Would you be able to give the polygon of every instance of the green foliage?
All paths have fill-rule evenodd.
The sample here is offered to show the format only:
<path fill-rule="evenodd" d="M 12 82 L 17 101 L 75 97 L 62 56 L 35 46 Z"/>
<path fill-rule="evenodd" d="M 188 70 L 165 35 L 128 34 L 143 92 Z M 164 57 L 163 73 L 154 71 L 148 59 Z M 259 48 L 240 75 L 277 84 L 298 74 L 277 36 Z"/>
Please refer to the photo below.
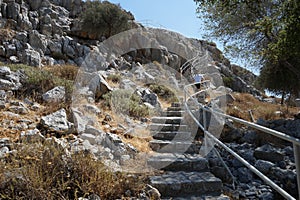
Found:
<path fill-rule="evenodd" d="M 176 96 L 175 92 L 170 88 L 164 85 L 156 84 L 152 83 L 154 84 L 149 85 L 149 89 L 153 92 L 158 95 L 158 97 L 165 101 L 170 102 L 168 103 L 174 102 L 178 102 L 178 98 Z"/>
<path fill-rule="evenodd" d="M 117 199 L 122 197 L 127 190 L 130 190 L 137 193 L 143 186 L 142 180 L 138 178 L 134 178 L 122 173 L 115 173 L 107 169 L 101 161 L 95 160 L 93 156 L 86 152 L 79 152 L 70 156 L 66 155 L 65 150 L 59 145 L 54 142 L 48 142 L 43 143 L 35 142 L 37 143 L 23 144 L 19 145 L 14 153 L 5 158 L 0 160 L 0 198 L 5 199 L 77 199 L 80 197 L 87 197 L 92 194 L 97 194 L 103 199 Z"/>
<path fill-rule="evenodd" d="M 74 80 L 75 80 L 77 73 L 78 67 L 69 65 L 46 67 L 41 69 L 25 65 L 21 65 L 15 64 L 17 65 L 9 65 L 12 71 L 22 70 L 27 77 L 22 80 L 23 89 L 19 91 L 19 95 L 33 98 L 33 99 L 38 101 L 41 99 L 41 95 L 47 91 L 57 86 L 64 86 L 66 91 L 67 102 L 71 100 L 71 95 L 73 91 Z"/>
<path fill-rule="evenodd" d="M 232 77 L 223 77 L 223 82 L 225 86 L 231 88 L 234 80 L 233 79 Z"/>
<path fill-rule="evenodd" d="M 99 37 L 103 36 L 108 37 L 126 30 L 130 29 L 130 20 L 133 20 L 133 16 L 121 8 L 120 5 L 113 4 L 107 1 L 94 0 L 92 1 L 87 1 L 85 9 L 81 16 L 82 24 L 82 29 L 91 33 L 96 33 Z"/>
<path fill-rule="evenodd" d="M 131 92 L 130 90 L 120 89 L 121 90 L 116 90 L 104 95 L 103 97 L 105 101 L 105 105 L 108 106 L 116 112 L 119 113 L 124 113 L 132 117 L 136 118 L 149 116 L 151 113 L 150 109 L 148 107 L 141 103 L 141 100 L 139 96 Z"/>
<path fill-rule="evenodd" d="M 122 77 L 120 74 L 110 74 L 107 78 L 107 80 L 109 80 L 115 83 L 119 83 L 121 81 Z"/>
<path fill-rule="evenodd" d="M 197 4 L 199 17 L 203 19 L 207 30 L 207 34 L 210 39 L 219 39 L 224 42 L 228 50 L 244 59 L 246 58 L 261 68 L 262 75 L 259 82 L 263 88 L 267 88 L 277 92 L 282 92 L 282 90 L 292 93 L 297 93 L 300 89 L 300 55 L 300 2 L 295 0 L 282 1 L 264 0 L 226 0 L 222 1 L 216 0 L 194 0 Z"/>

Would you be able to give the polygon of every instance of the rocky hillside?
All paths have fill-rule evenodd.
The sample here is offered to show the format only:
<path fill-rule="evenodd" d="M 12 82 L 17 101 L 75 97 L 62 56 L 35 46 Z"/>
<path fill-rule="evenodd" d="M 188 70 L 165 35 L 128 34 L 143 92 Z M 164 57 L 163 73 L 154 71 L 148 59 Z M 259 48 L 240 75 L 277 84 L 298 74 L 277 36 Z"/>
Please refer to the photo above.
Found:
<path fill-rule="evenodd" d="M 261 111 L 271 103 L 260 104 L 265 96 L 253 86 L 256 76 L 248 71 L 230 62 L 214 44 L 203 40 L 191 39 L 169 31 L 149 28 L 136 24 L 140 28 L 135 31 L 127 33 L 126 37 L 97 40 L 94 36 L 81 29 L 79 16 L 86 3 L 79 0 L 0 0 L 0 154 L 0 194 L 0 198 L 18 198 L 45 199 L 52 197 L 71 199 L 80 199 L 119 198 L 159 199 L 159 192 L 148 184 L 146 178 L 130 174 L 112 174 L 97 170 L 87 170 L 86 166 L 92 169 L 103 169 L 104 165 L 115 171 L 145 172 L 146 155 L 152 150 L 147 146 L 151 137 L 147 128 L 153 116 L 158 115 L 173 102 L 180 101 L 183 97 L 182 86 L 193 81 L 192 73 L 199 72 L 204 74 L 206 79 L 211 81 L 210 94 L 199 100 L 206 103 L 219 102 L 224 112 L 228 107 L 228 113 L 243 118 L 251 108 L 256 120 L 268 115 Z M 266 146 L 259 134 L 244 127 L 236 127 L 228 121 L 221 136 L 234 149 L 241 151 L 254 164 L 260 166 L 272 176 L 276 176 L 274 169 L 281 169 L 281 178 L 289 183 L 283 186 L 295 191 L 295 166 L 290 144 L 279 143 L 279 147 Z M 225 153 L 221 152 L 235 175 L 246 174 L 239 183 L 237 189 L 246 188 L 247 193 L 239 192 L 226 184 L 228 192 L 240 198 L 250 197 L 263 199 L 274 198 L 273 191 L 256 179 L 256 177 Z M 299 137 L 299 117 L 294 119 L 268 122 L 260 119 L 259 123 Z M 219 162 L 213 156 L 210 160 L 211 167 L 225 184 L 232 181 Z M 52 169 L 56 174 L 33 173 L 30 168 L 37 172 Z M 275 108 L 267 119 L 271 119 L 278 107 L 274 101 Z M 121 49 L 129 43 L 137 48 Z M 286 116 L 280 107 L 280 113 L 275 118 Z M 269 156 L 264 153 L 264 148 L 271 152 Z M 82 152 L 91 160 L 80 157 Z M 249 93 L 250 97 L 246 97 L 239 93 Z M 181 66 L 187 66 L 181 74 Z M 102 185 L 96 185 L 106 177 Z M 275 161 L 265 157 L 276 157 Z M 259 189 L 259 195 L 252 194 Z M 220 103 L 225 98 L 226 104 Z M 202 53 L 194 55 L 195 51 Z M 153 173 L 151 168 L 147 173 Z"/>
<path fill-rule="evenodd" d="M 0 1 L 0 37 L 0 61 L 11 63 L 22 63 L 32 66 L 39 67 L 47 65 L 68 64 L 80 66 L 93 47 L 101 41 L 93 40 L 93 37 L 80 28 L 80 24 L 78 16 L 84 7 L 84 2 L 78 1 L 51 1 L 47 0 L 33 1 Z M 225 58 L 222 53 L 214 44 L 203 41 L 197 41 L 209 51 L 216 65 L 224 76 L 225 84 L 231 87 L 234 91 L 245 92 L 249 92 L 259 94 L 251 85 L 255 77 L 251 72 L 239 69 L 240 67 L 230 64 L 229 60 Z M 135 59 L 135 61 L 148 59 L 144 52 L 140 52 Z M 164 52 L 158 52 L 158 54 L 164 55 Z M 179 65 L 183 62 L 177 62 Z M 244 74 L 240 74 L 241 70 Z"/>

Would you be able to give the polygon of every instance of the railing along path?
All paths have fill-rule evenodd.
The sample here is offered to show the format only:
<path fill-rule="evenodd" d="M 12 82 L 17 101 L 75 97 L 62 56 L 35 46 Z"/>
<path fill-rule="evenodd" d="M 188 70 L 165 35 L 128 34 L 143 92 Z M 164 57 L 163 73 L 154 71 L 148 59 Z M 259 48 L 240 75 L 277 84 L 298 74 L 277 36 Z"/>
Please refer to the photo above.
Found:
<path fill-rule="evenodd" d="M 207 82 L 206 80 L 202 85 L 207 88 L 203 90 L 190 95 L 189 91 L 196 83 L 191 84 L 184 86 L 184 105 L 187 111 L 196 123 L 202 130 L 204 132 L 204 136 L 209 138 L 215 143 L 222 147 L 237 159 L 259 177 L 267 184 L 271 186 L 275 190 L 285 198 L 291 200 L 296 200 L 296 199 L 270 179 L 261 172 L 247 161 L 214 136 L 214 134 L 209 132 L 206 122 L 208 121 L 206 113 L 209 113 L 217 115 L 226 119 L 230 119 L 236 122 L 247 126 L 282 139 L 290 142 L 293 144 L 293 148 L 295 160 L 297 177 L 298 188 L 299 200 L 300 198 L 300 139 L 291 136 L 284 133 L 267 128 L 251 122 L 246 121 L 242 119 L 227 115 L 217 110 L 215 110 L 200 103 L 198 101 L 195 97 L 198 94 L 208 89 Z M 202 125 L 192 111 L 188 104 L 188 100 L 192 100 L 196 104 L 198 109 L 203 111 L 203 123 Z M 183 66 L 184 69 L 187 66 Z"/>

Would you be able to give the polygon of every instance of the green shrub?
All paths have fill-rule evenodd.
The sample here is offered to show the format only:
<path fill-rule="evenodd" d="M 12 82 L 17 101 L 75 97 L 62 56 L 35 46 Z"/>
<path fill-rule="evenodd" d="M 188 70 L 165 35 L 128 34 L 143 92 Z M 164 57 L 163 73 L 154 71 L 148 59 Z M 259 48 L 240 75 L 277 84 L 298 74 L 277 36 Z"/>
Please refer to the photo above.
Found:
<path fill-rule="evenodd" d="M 86 2 L 86 6 L 84 11 L 80 17 L 82 22 L 82 30 L 84 30 L 94 34 L 96 33 L 99 37 L 103 36 L 108 37 L 126 30 L 130 29 L 130 20 L 134 19 L 131 14 L 122 9 L 119 5 L 114 4 L 107 1 L 94 0 Z"/>
<path fill-rule="evenodd" d="M 0 159 L 0 199 L 77 199 L 80 197 L 87 197 L 92 194 L 98 195 L 103 199 L 114 199 L 121 198 L 127 190 L 133 191 L 133 195 L 139 192 L 138 190 L 142 188 L 144 184 L 142 179 L 133 177 L 123 173 L 115 173 L 107 169 L 100 160 L 95 160 L 93 156 L 86 152 L 79 152 L 71 156 L 67 156 L 64 149 L 61 146 L 51 142 L 41 143 L 22 144 L 18 146 L 15 152 L 4 159 Z"/>
<path fill-rule="evenodd" d="M 120 74 L 110 74 L 107 78 L 107 80 L 109 80 L 115 83 L 119 83 L 120 82 L 122 77 L 121 76 Z"/>
<path fill-rule="evenodd" d="M 174 102 L 178 102 L 178 98 L 176 96 L 175 92 L 170 88 L 164 85 L 154 84 L 150 84 L 149 87 L 150 90 L 158 95 L 158 97 L 165 101 L 170 102 L 168 103 Z"/>
<path fill-rule="evenodd" d="M 30 97 L 38 101 L 41 99 L 41 95 L 47 91 L 57 86 L 64 86 L 66 91 L 67 101 L 71 100 L 71 95 L 73 91 L 73 86 L 77 73 L 78 67 L 69 65 L 55 66 L 41 68 L 41 69 L 25 65 L 19 64 L 14 65 L 8 65 L 12 71 L 22 70 L 27 77 L 22 82 L 23 86 L 23 90 L 19 92 L 19 95 Z"/>
<path fill-rule="evenodd" d="M 133 93 L 129 90 L 119 89 L 121 90 L 116 90 L 103 96 L 105 102 L 104 104 L 112 109 L 113 109 L 118 113 L 125 113 L 130 116 L 136 118 L 149 116 L 150 114 L 150 110 L 148 107 L 141 103 L 141 100 L 139 96 Z"/>
<path fill-rule="evenodd" d="M 223 80 L 224 86 L 231 88 L 234 80 L 233 79 L 232 77 L 223 77 Z"/>

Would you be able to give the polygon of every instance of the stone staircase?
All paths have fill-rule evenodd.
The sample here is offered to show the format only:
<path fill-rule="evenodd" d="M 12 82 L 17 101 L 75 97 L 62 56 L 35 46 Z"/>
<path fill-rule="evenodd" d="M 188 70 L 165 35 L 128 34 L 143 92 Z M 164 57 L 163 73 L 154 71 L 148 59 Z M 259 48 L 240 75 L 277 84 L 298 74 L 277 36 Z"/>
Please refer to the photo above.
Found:
<path fill-rule="evenodd" d="M 152 150 L 156 152 L 148 161 L 149 165 L 157 169 L 161 169 L 161 173 L 154 176 L 150 177 L 150 184 L 159 190 L 162 196 L 162 199 L 218 199 L 224 199 L 221 196 L 222 184 L 221 180 L 217 178 L 211 173 L 209 171 L 209 167 L 207 159 L 198 154 L 202 143 L 194 140 L 195 135 L 191 132 L 189 127 L 185 122 L 183 115 L 185 112 L 181 107 L 180 103 L 172 103 L 171 107 L 162 113 L 162 117 L 156 117 L 152 118 L 152 123 L 149 127 L 154 139 L 149 143 Z"/>

